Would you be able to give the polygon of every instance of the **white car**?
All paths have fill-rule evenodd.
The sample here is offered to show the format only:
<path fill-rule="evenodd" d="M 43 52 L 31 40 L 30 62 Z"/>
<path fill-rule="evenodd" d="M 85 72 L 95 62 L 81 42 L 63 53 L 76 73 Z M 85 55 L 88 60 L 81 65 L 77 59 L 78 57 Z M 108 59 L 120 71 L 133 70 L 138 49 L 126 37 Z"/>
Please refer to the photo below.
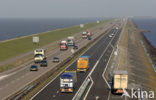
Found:
<path fill-rule="evenodd" d="M 112 36 L 113 35 L 109 35 L 110 39 Z"/>

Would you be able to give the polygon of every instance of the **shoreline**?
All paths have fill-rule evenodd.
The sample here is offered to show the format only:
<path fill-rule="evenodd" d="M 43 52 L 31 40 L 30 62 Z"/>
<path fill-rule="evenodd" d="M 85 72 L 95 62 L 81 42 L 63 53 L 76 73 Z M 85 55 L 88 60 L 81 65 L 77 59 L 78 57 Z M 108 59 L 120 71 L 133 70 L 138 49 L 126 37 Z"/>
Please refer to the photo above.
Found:
<path fill-rule="evenodd" d="M 27 38 L 25 37 L 35 36 L 46 33 L 60 30 L 64 29 L 78 26 L 79 25 L 75 25 L 71 26 L 62 28 L 59 28 L 47 31 L 44 32 L 34 33 L 30 35 L 21 36 L 13 38 L 12 38 L 5 40 L 0 41 L 0 43 L 4 43 L 10 41 L 18 39 Z M 88 24 L 90 23 L 85 23 L 85 25 Z"/>
<path fill-rule="evenodd" d="M 143 32 L 148 32 L 149 30 L 142 29 L 138 27 L 134 21 L 133 22 L 134 24 L 137 29 L 140 30 L 140 33 L 143 41 L 145 45 L 145 47 L 150 55 L 150 57 L 154 63 L 155 65 L 156 63 L 156 49 L 147 38 L 144 34 L 147 34 Z"/>
<path fill-rule="evenodd" d="M 149 53 L 152 60 L 153 60 L 154 64 L 156 64 L 156 49 L 147 38 L 144 34 L 145 33 L 141 32 L 142 37 L 145 44 L 145 46 L 147 49 Z"/>

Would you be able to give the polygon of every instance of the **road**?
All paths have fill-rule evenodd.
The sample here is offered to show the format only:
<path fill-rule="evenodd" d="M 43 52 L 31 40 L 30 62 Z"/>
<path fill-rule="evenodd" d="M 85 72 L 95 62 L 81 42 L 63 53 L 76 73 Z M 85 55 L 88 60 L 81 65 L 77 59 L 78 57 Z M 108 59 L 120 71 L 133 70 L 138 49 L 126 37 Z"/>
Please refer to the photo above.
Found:
<path fill-rule="evenodd" d="M 95 67 L 95 68 L 93 72 L 94 74 L 91 75 L 92 79 L 96 82 L 91 90 L 88 95 L 89 95 L 87 99 L 90 100 L 91 100 L 91 98 L 94 100 L 96 96 L 92 95 L 93 93 L 97 92 L 96 94 L 97 94 L 102 98 L 107 98 L 105 94 L 106 92 L 108 95 L 109 91 L 105 91 L 108 90 L 108 87 L 105 80 L 102 77 L 103 72 L 106 66 L 108 61 L 109 61 L 110 56 L 113 50 L 113 46 L 117 40 L 119 36 L 119 34 L 121 33 L 114 29 L 112 29 L 97 42 L 82 55 L 86 55 L 90 57 L 90 66 L 89 70 L 85 73 L 78 73 L 78 81 L 75 86 L 75 89 L 73 93 L 60 93 L 59 90 L 60 89 L 59 85 L 59 77 L 61 73 L 45 87 L 32 98 L 32 100 L 72 100 L 75 95 L 81 86 L 83 82 L 88 76 L 91 71 L 94 65 Z M 76 70 L 76 61 L 74 61 L 67 69 L 67 70 L 70 69 L 70 70 L 72 69 Z M 111 34 L 114 33 L 115 33 L 115 36 L 112 38 L 109 37 L 110 33 Z M 95 86 L 98 89 L 96 90 L 95 91 Z M 100 89 L 100 91 L 98 92 L 97 91 Z M 94 97 L 90 97 L 91 96 L 92 96 Z"/>
<path fill-rule="evenodd" d="M 3 76 L 0 79 L 0 99 L 4 99 L 10 95 L 23 88 L 28 84 L 34 80 L 38 78 L 50 70 L 54 68 L 57 64 L 52 63 L 52 57 L 57 55 L 61 60 L 61 62 L 68 57 L 72 55 L 70 51 L 71 50 L 69 50 L 65 52 L 61 52 L 58 47 L 56 49 L 49 52 L 48 53 L 48 64 L 49 66 L 47 68 L 39 67 L 39 71 L 37 72 L 31 72 L 30 73 L 29 68 L 33 63 L 32 61 L 28 62 L 25 63 L 20 66 L 18 70 L 12 71 L 6 74 L 5 72 L 0 74 L 0 76 Z M 98 27 L 91 32 L 95 33 L 92 38 L 94 38 L 102 34 L 109 28 L 113 26 L 113 24 L 108 24 L 104 29 L 103 26 Z M 81 38 L 77 40 L 76 43 L 79 47 L 80 48 L 81 48 L 91 41 L 86 40 L 82 40 Z M 95 50 L 92 50 L 89 52 L 93 51 Z"/>
<path fill-rule="evenodd" d="M 85 95 L 84 99 L 89 100 L 97 100 L 95 99 L 102 100 L 107 100 L 109 99 L 110 91 L 108 84 L 106 80 L 105 81 L 104 73 L 105 73 L 104 71 L 106 70 L 107 66 L 108 63 L 111 55 L 112 55 L 115 43 L 116 41 L 117 43 L 117 40 L 121 31 L 121 28 L 117 33 L 114 38 L 110 44 L 101 56 L 101 59 L 100 57 L 99 62 L 96 68 L 93 72 L 90 77 L 92 80 L 93 84 L 94 85 L 90 86 L 90 90 L 88 90 L 86 94 L 87 94 L 89 95 Z M 119 99 L 121 100 L 121 98 Z"/>

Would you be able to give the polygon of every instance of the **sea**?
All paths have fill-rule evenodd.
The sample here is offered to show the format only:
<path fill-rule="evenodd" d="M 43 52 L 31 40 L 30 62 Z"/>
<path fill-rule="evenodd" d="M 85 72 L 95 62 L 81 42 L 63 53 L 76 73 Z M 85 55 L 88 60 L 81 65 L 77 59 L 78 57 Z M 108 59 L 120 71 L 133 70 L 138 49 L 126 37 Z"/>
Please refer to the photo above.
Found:
<path fill-rule="evenodd" d="M 143 29 L 148 31 L 143 33 L 151 44 L 156 48 L 156 18 L 133 18 L 134 23 L 138 26 L 136 27 Z"/>
<path fill-rule="evenodd" d="M 53 30 L 60 28 L 70 27 L 74 25 L 84 24 L 87 23 L 94 22 L 98 20 L 109 19 L 107 18 L 76 18 L 0 18 L 0 41 L 2 41 L 19 37 L 30 35 L 38 33 L 45 32 Z"/>

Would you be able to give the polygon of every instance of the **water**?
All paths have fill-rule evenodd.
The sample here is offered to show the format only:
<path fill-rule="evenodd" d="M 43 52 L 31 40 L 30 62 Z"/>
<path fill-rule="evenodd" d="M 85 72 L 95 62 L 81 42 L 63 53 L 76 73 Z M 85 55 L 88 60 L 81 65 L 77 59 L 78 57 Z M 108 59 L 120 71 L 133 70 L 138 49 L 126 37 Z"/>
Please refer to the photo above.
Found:
<path fill-rule="evenodd" d="M 156 18 L 134 18 L 133 20 L 138 27 L 142 29 L 148 30 L 150 32 L 145 32 L 143 33 L 152 45 L 156 48 Z"/>
<path fill-rule="evenodd" d="M 36 33 L 44 32 L 52 30 L 59 28 L 70 27 L 70 26 L 82 24 L 91 22 L 95 22 L 97 19 L 90 18 L 88 19 L 89 18 L 79 19 L 60 19 L 54 18 L 56 19 L 0 19 L 0 41 L 6 40 L 18 37 L 30 35 Z"/>

